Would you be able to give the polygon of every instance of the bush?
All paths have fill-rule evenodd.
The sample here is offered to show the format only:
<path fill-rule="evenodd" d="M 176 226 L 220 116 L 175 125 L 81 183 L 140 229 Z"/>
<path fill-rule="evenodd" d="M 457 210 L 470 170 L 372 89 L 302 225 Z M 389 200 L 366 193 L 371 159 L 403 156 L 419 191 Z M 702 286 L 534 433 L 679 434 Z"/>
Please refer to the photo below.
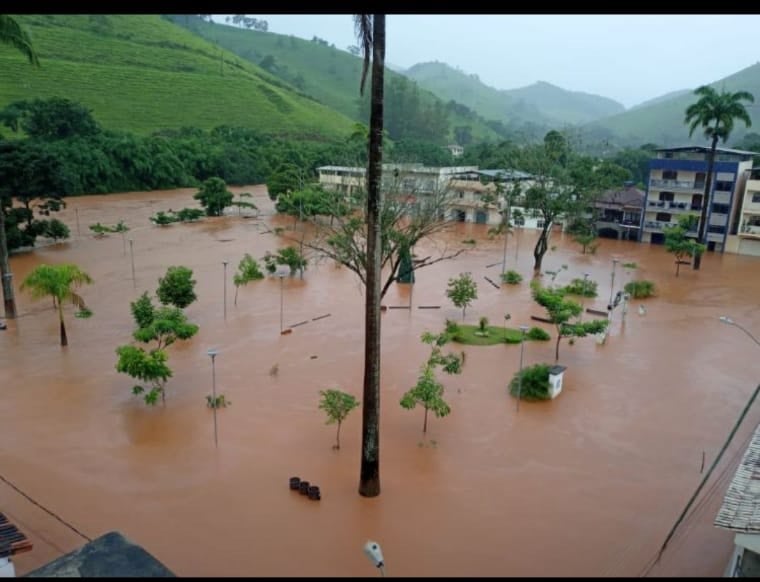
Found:
<path fill-rule="evenodd" d="M 455 321 L 448 319 L 447 318 L 445 325 L 445 330 L 447 334 L 454 335 L 458 333 L 459 331 L 459 326 Z"/>
<path fill-rule="evenodd" d="M 575 278 L 564 288 L 567 294 L 575 295 L 592 298 L 597 296 L 598 294 L 597 290 L 598 286 L 597 282 L 590 280 L 586 280 L 579 278 Z"/>
<path fill-rule="evenodd" d="M 517 397 L 519 391 L 521 400 L 532 401 L 545 400 L 550 399 L 549 371 L 551 366 L 547 364 L 536 364 L 536 365 L 525 368 L 520 372 L 518 371 L 514 376 L 509 385 L 510 395 Z M 522 377 L 522 381 L 520 383 L 520 377 Z"/>
<path fill-rule="evenodd" d="M 517 271 L 513 270 L 509 270 L 501 274 L 502 282 L 513 285 L 519 284 L 523 278 Z"/>
<path fill-rule="evenodd" d="M 655 294 L 655 285 L 653 282 L 646 280 L 636 280 L 628 282 L 624 287 L 624 289 L 633 299 L 639 299 L 651 297 Z"/>
<path fill-rule="evenodd" d="M 550 338 L 550 334 L 543 329 L 538 327 L 533 326 L 527 333 L 526 336 L 528 339 L 540 341 L 548 341 Z"/>
<path fill-rule="evenodd" d="M 487 329 L 489 321 L 487 317 L 484 316 L 479 319 L 479 331 L 482 333 L 487 334 Z"/>

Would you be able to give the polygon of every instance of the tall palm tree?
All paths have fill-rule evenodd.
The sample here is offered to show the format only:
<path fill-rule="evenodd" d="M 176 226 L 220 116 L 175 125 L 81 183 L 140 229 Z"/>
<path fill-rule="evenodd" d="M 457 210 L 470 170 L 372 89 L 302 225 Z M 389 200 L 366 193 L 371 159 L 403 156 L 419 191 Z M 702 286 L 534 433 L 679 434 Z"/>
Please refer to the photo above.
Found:
<path fill-rule="evenodd" d="M 695 90 L 694 94 L 700 97 L 698 101 L 690 105 L 685 112 L 685 124 L 690 124 L 689 133 L 690 138 L 698 126 L 702 127 L 705 137 L 711 140 L 711 147 L 708 159 L 708 165 L 698 235 L 698 242 L 706 245 L 707 219 L 708 208 L 711 204 L 711 190 L 716 149 L 719 138 L 725 144 L 733 129 L 735 120 L 741 120 L 747 127 L 751 127 L 751 119 L 742 101 L 755 102 L 752 94 L 746 91 L 730 92 L 722 89 L 720 93 L 710 86 L 701 86 Z M 699 270 L 701 263 L 701 253 L 696 253 L 694 257 L 693 270 Z"/>
<path fill-rule="evenodd" d="M 371 103 L 368 149 L 367 192 L 367 210 L 366 215 L 367 233 L 365 317 L 365 348 L 362 417 L 362 444 L 359 495 L 373 497 L 380 495 L 379 456 L 380 375 L 381 322 L 380 313 L 381 287 L 381 226 L 380 221 L 383 130 L 385 31 L 385 14 L 361 14 L 354 17 L 357 36 L 364 57 L 360 88 L 362 96 L 371 58 Z"/>
<path fill-rule="evenodd" d="M 12 282 L 12 275 L 9 264 L 5 226 L 5 216 L 3 204 L 0 199 L 0 277 L 2 281 L 5 314 L 5 318 L 15 318 L 17 314 Z M 12 46 L 28 58 L 29 62 L 34 66 L 39 66 L 38 58 L 27 33 L 23 30 L 15 19 L 8 15 L 0 15 L 0 43 Z"/>
<path fill-rule="evenodd" d="M 81 309 L 85 308 L 84 300 L 72 289 L 83 284 L 93 283 L 91 277 L 77 266 L 72 264 L 51 265 L 41 264 L 30 273 L 21 284 L 21 290 L 28 289 L 35 300 L 52 295 L 55 304 L 57 304 L 60 326 L 60 338 L 61 346 L 67 346 L 67 337 L 63 315 L 63 301 L 68 299 Z"/>

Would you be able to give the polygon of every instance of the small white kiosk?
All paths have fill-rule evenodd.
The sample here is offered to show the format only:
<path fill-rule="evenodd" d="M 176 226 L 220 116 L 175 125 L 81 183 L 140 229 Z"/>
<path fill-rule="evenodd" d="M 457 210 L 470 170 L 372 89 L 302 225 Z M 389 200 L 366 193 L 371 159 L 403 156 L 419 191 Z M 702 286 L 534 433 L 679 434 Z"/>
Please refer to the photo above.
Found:
<path fill-rule="evenodd" d="M 549 371 L 549 383 L 550 385 L 549 390 L 550 398 L 553 399 L 562 391 L 563 377 L 566 367 L 559 365 L 552 366 Z"/>

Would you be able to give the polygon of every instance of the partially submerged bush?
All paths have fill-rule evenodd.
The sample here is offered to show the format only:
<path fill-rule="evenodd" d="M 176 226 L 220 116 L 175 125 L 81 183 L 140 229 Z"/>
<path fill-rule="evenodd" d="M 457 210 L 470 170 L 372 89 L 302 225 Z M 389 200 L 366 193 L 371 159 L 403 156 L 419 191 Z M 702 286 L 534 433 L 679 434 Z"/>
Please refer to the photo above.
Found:
<path fill-rule="evenodd" d="M 513 285 L 519 284 L 523 278 L 517 271 L 513 270 L 509 270 L 501 274 L 502 282 Z"/>
<path fill-rule="evenodd" d="M 625 292 L 629 293 L 632 298 L 637 299 L 647 298 L 653 296 L 655 293 L 655 285 L 652 281 L 644 280 L 636 280 L 628 282 L 624 287 Z"/>
<path fill-rule="evenodd" d="M 565 288 L 566 293 L 586 297 L 595 297 L 599 294 L 597 293 L 598 283 L 594 281 L 580 278 L 574 278 Z"/>
<path fill-rule="evenodd" d="M 543 341 L 548 341 L 550 338 L 550 334 L 543 329 L 538 327 L 534 326 L 527 332 L 526 337 L 532 340 Z"/>
<path fill-rule="evenodd" d="M 537 364 L 532 366 L 524 368 L 521 373 L 518 371 L 514 376 L 509 385 L 510 395 L 517 397 L 519 392 L 521 400 L 531 401 L 546 400 L 551 398 L 550 394 L 549 371 L 551 366 L 547 364 Z M 522 381 L 520 383 L 520 377 L 522 377 Z"/>

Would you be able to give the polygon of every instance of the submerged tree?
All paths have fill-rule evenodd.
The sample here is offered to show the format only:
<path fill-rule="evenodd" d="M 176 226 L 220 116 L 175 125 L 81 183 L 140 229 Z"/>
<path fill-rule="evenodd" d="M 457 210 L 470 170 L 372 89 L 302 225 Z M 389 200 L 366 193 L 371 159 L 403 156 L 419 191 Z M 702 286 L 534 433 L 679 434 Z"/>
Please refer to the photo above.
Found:
<path fill-rule="evenodd" d="M 163 305 L 173 305 L 179 308 L 185 308 L 197 299 L 194 289 L 196 282 L 192 277 L 193 273 L 192 269 L 182 266 L 172 266 L 167 269 L 165 276 L 159 279 L 159 285 L 156 294 Z"/>
<path fill-rule="evenodd" d="M 147 351 L 140 347 L 125 345 L 115 349 L 118 356 L 116 367 L 118 372 L 127 374 L 149 385 L 148 386 L 138 385 L 133 386 L 133 395 L 144 394 L 144 399 L 147 405 L 156 405 L 159 395 L 165 404 L 165 384 L 172 375 L 172 371 L 166 364 L 168 357 L 165 351 L 161 349 L 154 349 Z"/>
<path fill-rule="evenodd" d="M 690 231 L 694 231 L 697 225 L 698 218 L 694 215 L 684 215 L 679 218 L 678 226 L 668 227 L 664 228 L 664 243 L 667 252 L 671 253 L 675 256 L 676 270 L 676 277 L 679 276 L 680 268 L 681 264 L 688 264 L 686 257 L 695 257 L 706 249 L 706 246 L 687 236 Z"/>
<path fill-rule="evenodd" d="M 470 273 L 463 273 L 458 277 L 449 279 L 446 294 L 455 306 L 462 309 L 462 318 L 464 321 L 466 309 L 477 297 L 477 285 Z"/>
<path fill-rule="evenodd" d="M 227 188 L 225 181 L 218 177 L 211 177 L 203 182 L 200 189 L 193 197 L 198 200 L 205 209 L 208 216 L 222 216 L 224 208 L 232 204 L 234 196 Z"/>
<path fill-rule="evenodd" d="M 565 297 L 567 291 L 563 288 L 541 287 L 539 283 L 535 282 L 531 284 L 533 298 L 537 303 L 545 308 L 550 319 L 557 329 L 557 338 L 555 350 L 555 362 L 558 361 L 560 340 L 564 337 L 584 337 L 590 334 L 600 333 L 605 330 L 609 322 L 608 320 L 597 320 L 572 323 L 568 322 L 580 315 L 583 309 L 582 305 Z"/>
<path fill-rule="evenodd" d="M 264 278 L 264 274 L 262 273 L 256 260 L 252 258 L 250 254 L 246 253 L 238 266 L 238 272 L 234 274 L 233 281 L 235 288 L 234 305 L 236 305 L 237 301 L 239 287 L 245 285 L 249 282 L 262 279 Z"/>
<path fill-rule="evenodd" d="M 359 406 L 360 404 L 353 395 L 341 391 L 337 389 L 328 389 L 319 391 L 321 396 L 319 408 L 325 411 L 327 415 L 327 424 L 337 424 L 336 445 L 332 448 L 340 450 L 340 431 L 342 423 L 353 409 Z"/>
<path fill-rule="evenodd" d="M 69 300 L 81 310 L 86 310 L 86 306 L 81 296 L 76 293 L 74 289 L 84 284 L 92 283 L 91 277 L 74 264 L 51 265 L 41 264 L 36 267 L 24 280 L 21 285 L 21 290 L 28 289 L 34 299 L 39 299 L 44 297 L 51 296 L 57 306 L 60 325 L 60 346 L 67 346 L 68 342 L 63 313 L 63 301 Z"/>
<path fill-rule="evenodd" d="M 402 407 L 409 410 L 415 408 L 418 403 L 424 407 L 423 433 L 426 433 L 427 426 L 428 412 L 432 411 L 439 418 L 448 415 L 451 411 L 450 407 L 443 399 L 444 386 L 436 379 L 435 368 L 439 367 L 447 374 L 460 374 L 463 363 L 463 357 L 455 354 L 443 354 L 441 348 L 450 341 L 451 335 L 445 331 L 437 335 L 429 332 L 423 333 L 421 338 L 424 343 L 431 345 L 431 352 L 427 361 L 423 366 L 416 385 L 404 394 L 400 402 Z"/>

